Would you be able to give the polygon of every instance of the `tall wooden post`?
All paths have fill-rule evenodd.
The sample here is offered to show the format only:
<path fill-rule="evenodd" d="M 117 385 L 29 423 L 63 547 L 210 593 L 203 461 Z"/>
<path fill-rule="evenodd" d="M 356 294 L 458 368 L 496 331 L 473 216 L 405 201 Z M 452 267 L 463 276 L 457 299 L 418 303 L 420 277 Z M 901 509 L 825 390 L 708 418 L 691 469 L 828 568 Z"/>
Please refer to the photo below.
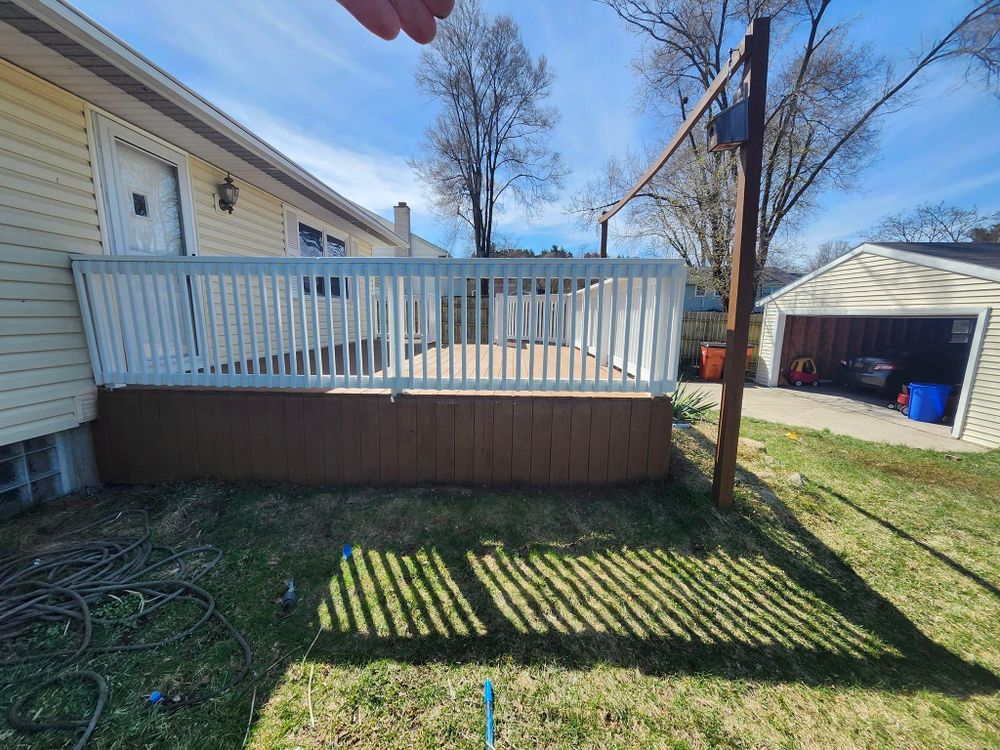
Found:
<path fill-rule="evenodd" d="M 601 232 L 600 249 L 600 258 L 607 258 L 608 227 L 608 220 L 607 220 L 600 223 Z"/>
<path fill-rule="evenodd" d="M 745 357 L 749 335 L 749 320 L 754 301 L 754 283 L 763 146 L 769 39 L 769 18 L 758 18 L 752 22 L 747 37 L 749 52 L 744 68 L 743 82 L 747 98 L 748 116 L 747 141 L 740 147 L 733 260 L 727 321 L 726 350 L 722 396 L 713 485 L 713 498 L 717 508 L 729 510 L 732 506 L 737 453 L 745 375 Z"/>

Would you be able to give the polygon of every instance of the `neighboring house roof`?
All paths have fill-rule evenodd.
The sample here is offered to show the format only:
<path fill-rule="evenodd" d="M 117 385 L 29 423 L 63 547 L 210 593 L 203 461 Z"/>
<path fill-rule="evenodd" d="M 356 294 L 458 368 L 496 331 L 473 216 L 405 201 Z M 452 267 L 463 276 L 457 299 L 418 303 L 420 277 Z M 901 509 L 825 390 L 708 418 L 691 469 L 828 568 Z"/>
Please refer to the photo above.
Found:
<path fill-rule="evenodd" d="M 972 277 L 1000 282 L 1000 243 L 880 243 L 863 243 L 851 251 L 780 289 L 758 302 L 758 306 L 766 304 L 833 268 L 863 253 L 868 253 L 912 263 L 916 265 L 944 270 Z"/>
<path fill-rule="evenodd" d="M 802 277 L 802 273 L 768 267 L 762 272 L 761 279 L 762 284 L 772 285 L 776 283 L 785 284 L 791 283 L 796 280 Z M 691 278 L 689 277 L 686 283 L 687 286 L 703 286 L 706 281 Z"/>
<path fill-rule="evenodd" d="M 0 50 L 8 61 L 224 170 L 310 213 L 328 212 L 380 243 L 401 247 L 406 243 L 389 228 L 373 220 L 368 212 L 321 181 L 89 18 L 61 0 L 0 0 Z"/>
<path fill-rule="evenodd" d="M 766 267 L 761 275 L 761 284 L 765 284 L 769 285 L 780 284 L 784 285 L 789 284 L 801 278 L 804 274 L 800 272 L 789 271 L 770 267 Z"/>
<path fill-rule="evenodd" d="M 1000 270 L 1000 243 L 936 243 L 877 243 L 879 246 L 945 260 Z"/>

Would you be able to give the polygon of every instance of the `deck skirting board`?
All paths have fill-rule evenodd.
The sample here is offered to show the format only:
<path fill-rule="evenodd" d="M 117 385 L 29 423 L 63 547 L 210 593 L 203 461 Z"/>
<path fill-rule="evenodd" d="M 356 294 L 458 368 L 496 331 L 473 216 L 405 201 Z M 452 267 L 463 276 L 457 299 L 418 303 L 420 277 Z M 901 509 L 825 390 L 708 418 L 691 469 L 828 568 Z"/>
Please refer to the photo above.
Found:
<path fill-rule="evenodd" d="M 331 484 L 396 485 L 400 484 L 549 485 L 582 484 L 596 485 L 666 478 L 669 466 L 672 408 L 669 397 L 650 397 L 483 394 L 404 394 L 392 399 L 386 394 L 185 388 L 129 388 L 99 393 L 99 418 L 92 423 L 100 479 L 107 484 L 141 484 L 200 479 L 288 481 L 314 485 Z"/>

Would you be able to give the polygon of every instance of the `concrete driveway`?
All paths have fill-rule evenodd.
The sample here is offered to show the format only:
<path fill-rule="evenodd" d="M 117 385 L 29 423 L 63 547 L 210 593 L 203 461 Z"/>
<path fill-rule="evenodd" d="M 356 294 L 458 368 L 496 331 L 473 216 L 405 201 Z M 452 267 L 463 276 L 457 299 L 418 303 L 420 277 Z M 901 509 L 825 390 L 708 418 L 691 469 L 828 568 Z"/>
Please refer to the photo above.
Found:
<path fill-rule="evenodd" d="M 885 406 L 890 399 L 874 392 L 848 391 L 838 387 L 800 388 L 789 387 L 769 388 L 747 383 L 744 399 L 744 414 L 753 418 L 813 429 L 828 429 L 832 432 L 871 441 L 948 452 L 978 452 L 986 449 L 951 437 L 949 425 L 923 423 L 911 420 Z M 693 380 L 687 387 L 712 395 L 718 404 L 721 395 L 721 383 L 707 383 Z"/>

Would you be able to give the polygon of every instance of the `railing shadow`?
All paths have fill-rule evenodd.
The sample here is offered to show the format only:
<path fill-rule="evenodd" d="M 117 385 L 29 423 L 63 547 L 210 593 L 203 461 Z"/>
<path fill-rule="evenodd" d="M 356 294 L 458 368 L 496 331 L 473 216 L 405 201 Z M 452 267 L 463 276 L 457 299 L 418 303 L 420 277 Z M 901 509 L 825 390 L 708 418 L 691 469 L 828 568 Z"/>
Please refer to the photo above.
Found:
<path fill-rule="evenodd" d="M 999 677 L 928 638 L 904 614 L 829 550 L 772 496 L 773 516 L 717 514 L 696 480 L 672 484 L 669 494 L 655 487 L 607 493 L 524 491 L 487 509 L 455 496 L 426 502 L 454 503 L 455 523 L 432 523 L 396 539 L 370 526 L 356 532 L 354 558 L 336 564 L 316 610 L 327 629 L 313 654 L 341 664 L 362 665 L 379 658 L 411 663 L 513 661 L 526 664 L 552 663 L 581 668 L 601 663 L 627 666 L 651 675 L 699 673 L 726 677 L 819 685 L 862 685 L 901 692 L 932 691 L 954 695 L 988 694 L 1000 688 Z M 415 499 L 382 510 L 387 529 L 400 529 L 408 515 L 426 518 L 428 509 Z M 760 481 L 743 471 L 749 483 Z"/>

